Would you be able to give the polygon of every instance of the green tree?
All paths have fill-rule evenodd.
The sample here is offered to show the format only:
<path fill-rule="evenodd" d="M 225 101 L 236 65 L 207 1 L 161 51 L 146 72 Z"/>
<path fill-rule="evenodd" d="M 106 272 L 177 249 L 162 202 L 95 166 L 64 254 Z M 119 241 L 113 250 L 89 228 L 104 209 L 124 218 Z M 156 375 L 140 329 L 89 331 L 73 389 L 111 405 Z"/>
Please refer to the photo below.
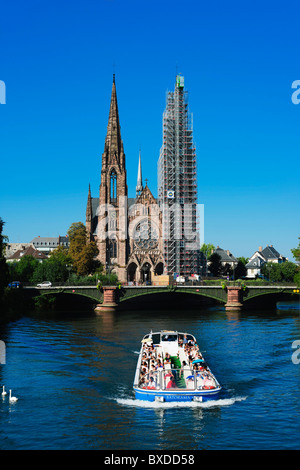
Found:
<path fill-rule="evenodd" d="M 90 274 L 94 273 L 96 269 L 100 266 L 100 262 L 95 259 L 99 251 L 95 242 L 90 242 L 85 245 L 82 250 L 80 255 L 77 260 L 76 268 L 79 275 L 83 275 Z"/>
<path fill-rule="evenodd" d="M 82 222 L 76 222 L 78 223 L 73 223 L 68 231 L 68 235 L 70 243 L 68 254 L 72 260 L 73 268 L 75 272 L 79 275 L 85 275 L 93 273 L 97 267 L 101 264 L 95 259 L 98 253 L 98 249 L 95 242 L 87 242 L 86 228 Z"/>
<path fill-rule="evenodd" d="M 53 251 L 48 259 L 39 264 L 33 275 L 33 282 L 38 283 L 46 280 L 52 282 L 52 283 L 63 284 L 66 282 L 69 276 L 69 271 L 70 259 L 67 254 L 60 249 L 62 247 L 58 247 L 57 250 Z"/>
<path fill-rule="evenodd" d="M 51 252 L 49 256 L 49 260 L 52 262 L 56 262 L 62 266 L 70 265 L 72 261 L 67 248 L 60 245 L 56 248 L 56 249 Z"/>
<path fill-rule="evenodd" d="M 299 240 L 298 247 L 296 248 L 291 249 L 291 251 L 293 255 L 296 260 L 296 261 L 300 261 L 300 242 Z M 300 236 L 298 239 L 300 240 Z"/>
<path fill-rule="evenodd" d="M 218 277 L 220 274 L 222 270 L 222 266 L 220 254 L 214 253 L 209 257 L 209 261 L 210 263 L 208 267 L 209 271 L 212 273 L 214 277 Z"/>
<path fill-rule="evenodd" d="M 39 261 L 35 259 L 32 255 L 24 255 L 20 260 L 15 266 L 15 274 L 18 278 L 19 281 L 32 283 L 33 279 L 33 275 L 39 264 Z"/>
<path fill-rule="evenodd" d="M 287 261 L 281 264 L 280 263 L 281 272 L 283 280 L 287 281 L 292 282 L 297 271 L 298 270 L 297 265 L 291 262 L 290 262 Z"/>
<path fill-rule="evenodd" d="M 240 260 L 240 257 L 234 271 L 234 278 L 236 279 L 240 279 L 246 276 L 247 274 L 247 270 L 244 262 Z"/>
<path fill-rule="evenodd" d="M 249 258 L 243 257 L 238 257 L 237 259 L 245 265 L 249 262 Z"/>
<path fill-rule="evenodd" d="M 300 271 L 298 271 L 295 275 L 293 281 L 299 288 L 300 286 Z"/>
<path fill-rule="evenodd" d="M 268 263 L 264 264 L 261 270 L 262 273 L 265 277 L 267 279 L 274 282 L 278 282 L 282 280 L 282 275 L 280 265 L 277 263 Z"/>
<path fill-rule="evenodd" d="M 215 246 L 212 244 L 203 244 L 200 249 L 200 251 L 204 253 L 206 260 L 208 260 L 215 249 Z"/>
<path fill-rule="evenodd" d="M 298 269 L 297 265 L 291 262 L 286 261 L 280 264 L 276 263 L 268 263 L 263 266 L 261 271 L 264 276 L 271 281 L 276 282 L 282 281 L 293 282 Z"/>
<path fill-rule="evenodd" d="M 61 283 L 66 282 L 69 277 L 70 273 L 72 269 L 72 259 L 68 253 L 68 249 L 62 246 L 58 246 L 56 249 L 51 252 L 49 258 L 47 262 L 49 274 L 55 278 L 54 282 Z"/>

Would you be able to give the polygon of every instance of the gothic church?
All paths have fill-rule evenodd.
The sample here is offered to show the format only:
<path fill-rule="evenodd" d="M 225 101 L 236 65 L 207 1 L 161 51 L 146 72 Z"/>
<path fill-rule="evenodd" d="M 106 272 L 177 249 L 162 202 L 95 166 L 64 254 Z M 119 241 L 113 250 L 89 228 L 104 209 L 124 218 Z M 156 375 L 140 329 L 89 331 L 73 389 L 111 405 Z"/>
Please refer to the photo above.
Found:
<path fill-rule="evenodd" d="M 164 272 L 164 266 L 162 232 L 162 215 L 157 202 L 153 196 L 147 184 L 143 185 L 141 166 L 141 155 L 139 155 L 137 187 L 136 188 L 136 198 L 128 198 L 128 194 L 125 157 L 120 125 L 116 91 L 115 76 L 113 76 L 113 82 L 107 131 L 102 158 L 101 181 L 100 185 L 99 198 L 93 198 L 89 187 L 86 215 L 86 227 L 88 239 L 96 241 L 99 251 L 98 259 L 106 269 L 115 272 L 121 282 L 138 283 L 146 283 L 151 282 L 153 276 Z"/>

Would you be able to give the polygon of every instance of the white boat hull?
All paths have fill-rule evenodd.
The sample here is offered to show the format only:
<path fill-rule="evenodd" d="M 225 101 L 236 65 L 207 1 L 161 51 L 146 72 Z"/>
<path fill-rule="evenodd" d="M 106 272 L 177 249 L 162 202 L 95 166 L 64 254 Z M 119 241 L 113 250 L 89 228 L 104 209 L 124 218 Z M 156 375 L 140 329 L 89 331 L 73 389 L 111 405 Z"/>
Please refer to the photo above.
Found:
<path fill-rule="evenodd" d="M 141 350 L 139 355 L 133 387 L 136 399 L 153 402 L 172 402 L 195 401 L 202 402 L 218 398 L 222 388 L 206 363 L 200 351 L 195 338 L 193 335 L 166 330 L 155 333 L 151 333 L 143 338 Z M 190 341 L 192 346 L 187 346 Z"/>
<path fill-rule="evenodd" d="M 135 394 L 135 398 L 139 400 L 143 400 L 152 402 L 156 401 L 161 402 L 184 402 L 182 401 L 188 402 L 192 401 L 205 402 L 205 401 L 218 399 L 219 395 L 221 391 L 221 386 L 217 389 L 201 391 L 175 391 L 170 392 L 164 391 L 139 389 L 138 387 L 134 387 Z"/>

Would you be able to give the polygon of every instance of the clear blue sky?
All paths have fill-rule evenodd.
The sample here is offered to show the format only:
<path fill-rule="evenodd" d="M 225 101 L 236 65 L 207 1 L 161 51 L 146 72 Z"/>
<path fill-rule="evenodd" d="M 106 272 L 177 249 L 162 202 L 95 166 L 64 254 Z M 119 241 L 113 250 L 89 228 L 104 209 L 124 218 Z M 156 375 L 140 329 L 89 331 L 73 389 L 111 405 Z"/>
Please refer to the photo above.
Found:
<path fill-rule="evenodd" d="M 129 196 L 135 195 L 139 147 L 141 147 L 143 176 L 148 178 L 150 190 L 157 196 L 157 162 L 162 141 L 162 118 L 167 90 L 173 90 L 177 71 L 184 75 L 193 119 L 198 162 L 198 202 L 205 205 L 205 241 L 230 250 L 237 256 L 251 256 L 259 245 L 273 244 L 280 253 L 292 259 L 290 249 L 297 246 L 300 233 L 300 106 L 292 103 L 292 81 L 300 79 L 299 42 L 299 22 L 300 6 L 298 1 L 187 1 L 99 0 L 42 2 L 18 0 L 2 3 L 0 34 L 0 79 L 6 83 L 6 105 L 0 105 L 0 150 L 1 160 L 0 215 L 6 224 L 4 231 L 12 242 L 29 242 L 36 236 L 64 236 L 72 222 L 84 221 L 89 182 L 93 197 L 98 197 L 100 180 L 101 157 L 104 146 L 113 75 L 115 71 L 122 136 L 126 155 Z"/>

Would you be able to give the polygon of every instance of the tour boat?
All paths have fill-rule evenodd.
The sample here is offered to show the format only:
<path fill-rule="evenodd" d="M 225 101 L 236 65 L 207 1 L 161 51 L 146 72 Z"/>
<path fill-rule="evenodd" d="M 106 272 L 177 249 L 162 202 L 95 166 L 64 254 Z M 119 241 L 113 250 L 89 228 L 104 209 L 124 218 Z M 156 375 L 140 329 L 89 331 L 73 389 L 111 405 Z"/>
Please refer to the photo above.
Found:
<path fill-rule="evenodd" d="M 135 398 L 140 400 L 164 402 L 177 401 L 197 401 L 202 402 L 218 398 L 222 387 L 220 385 L 210 369 L 198 347 L 195 337 L 191 334 L 174 331 L 164 330 L 158 332 L 151 332 L 143 337 L 136 370 L 133 387 L 135 394 Z"/>

